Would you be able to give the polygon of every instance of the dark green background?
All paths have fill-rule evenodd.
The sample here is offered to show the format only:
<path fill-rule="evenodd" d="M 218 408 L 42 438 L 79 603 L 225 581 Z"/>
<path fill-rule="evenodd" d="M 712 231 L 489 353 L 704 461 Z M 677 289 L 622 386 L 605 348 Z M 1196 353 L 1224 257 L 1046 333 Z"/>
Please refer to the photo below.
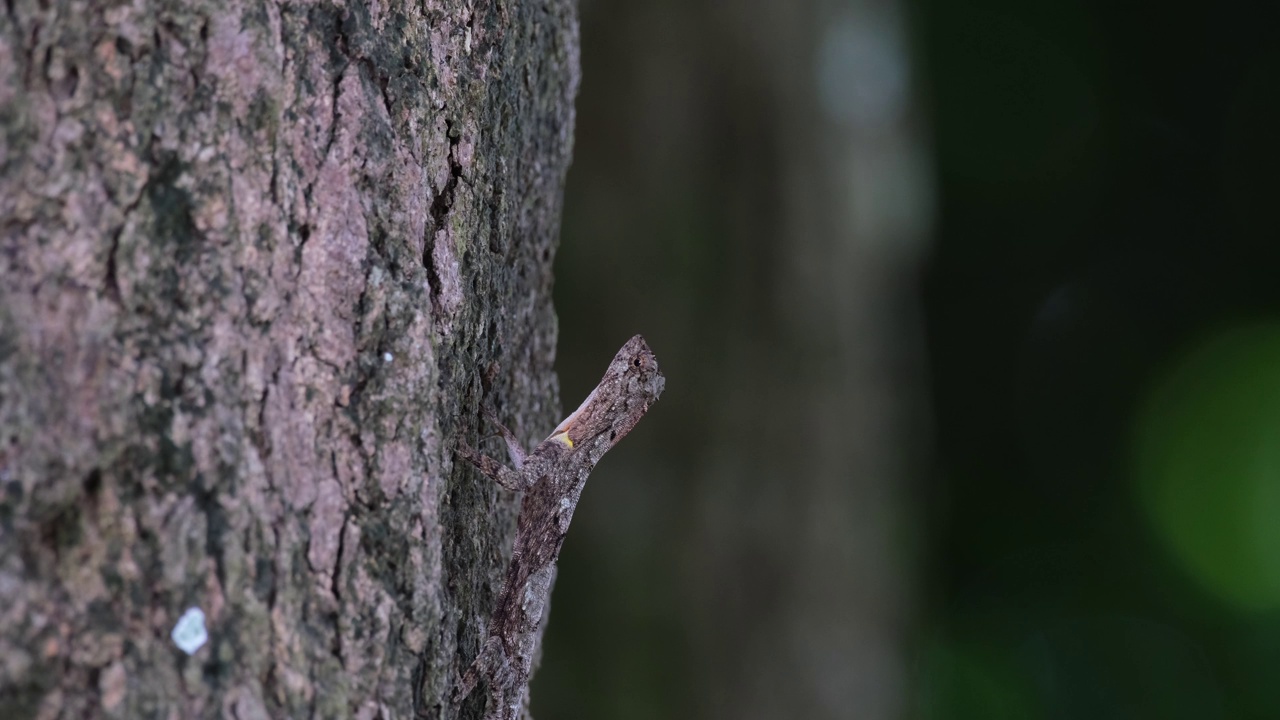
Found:
<path fill-rule="evenodd" d="M 913 33 L 915 90 L 937 179 L 935 229 L 913 288 L 923 310 L 919 385 L 929 402 L 931 450 L 909 487 L 915 604 L 904 707 L 920 718 L 1280 718 L 1280 538 L 1267 527 L 1280 527 L 1280 49 L 1273 3 L 1174 3 L 920 0 L 904 7 Z M 592 483 L 564 552 L 542 672 L 532 688 L 537 717 L 717 717 L 703 701 L 687 606 L 689 501 L 698 491 L 711 397 L 726 390 L 729 337 L 770 321 L 751 288 L 766 287 L 779 249 L 768 235 L 778 209 L 770 201 L 780 144 L 774 115 L 751 94 L 770 61 L 731 29 L 777 12 L 812 30 L 840 4 L 583 0 L 583 81 L 556 283 L 564 404 L 574 407 L 626 336 L 644 331 L 668 373 L 668 391 L 650 418 L 600 468 L 616 479 Z"/>

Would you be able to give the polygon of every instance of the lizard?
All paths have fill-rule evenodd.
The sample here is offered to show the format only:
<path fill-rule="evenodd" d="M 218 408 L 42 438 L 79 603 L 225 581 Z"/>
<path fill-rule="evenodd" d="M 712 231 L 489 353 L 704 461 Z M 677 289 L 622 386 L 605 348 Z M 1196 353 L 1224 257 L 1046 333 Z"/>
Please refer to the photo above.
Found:
<path fill-rule="evenodd" d="M 472 692 L 480 679 L 487 681 L 489 694 L 484 720 L 517 720 L 524 705 L 538 641 L 538 629 L 549 595 L 559 553 L 587 478 L 604 454 L 633 429 L 664 390 L 665 382 L 653 353 L 640 335 L 634 336 L 617 352 L 600 382 L 577 409 L 560 422 L 550 435 L 527 454 L 514 434 L 490 410 L 485 413 L 502 436 L 509 451 L 512 467 L 477 452 L 461 439 L 456 453 L 501 487 L 523 493 L 512 556 L 483 645 L 454 692 L 454 703 L 459 703 Z"/>

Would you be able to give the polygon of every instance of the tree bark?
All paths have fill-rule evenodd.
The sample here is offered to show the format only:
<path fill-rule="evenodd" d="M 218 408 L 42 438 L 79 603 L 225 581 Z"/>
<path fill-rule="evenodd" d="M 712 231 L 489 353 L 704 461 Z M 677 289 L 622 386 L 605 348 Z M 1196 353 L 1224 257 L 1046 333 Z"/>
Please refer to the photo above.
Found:
<path fill-rule="evenodd" d="M 477 651 L 514 530 L 514 499 L 454 461 L 455 437 L 476 439 L 478 403 L 487 394 L 526 442 L 558 420 L 551 277 L 578 79 L 577 19 L 573 0 L 351 4 L 140 0 L 126 5 L 10 0 L 0 12 L 0 285 L 0 703 L 5 717 L 250 718 L 454 716 L 448 700 L 453 683 Z M 206 613 L 209 641 L 188 657 L 169 634 L 189 606 Z"/>

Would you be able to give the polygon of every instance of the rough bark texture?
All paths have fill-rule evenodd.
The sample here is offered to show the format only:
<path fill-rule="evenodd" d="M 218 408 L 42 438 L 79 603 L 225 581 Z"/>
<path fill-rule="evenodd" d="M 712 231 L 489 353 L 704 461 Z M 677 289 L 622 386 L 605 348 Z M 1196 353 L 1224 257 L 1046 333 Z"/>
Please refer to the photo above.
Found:
<path fill-rule="evenodd" d="M 558 420 L 550 272 L 570 145 L 578 73 L 576 12 L 572 0 L 352 4 L 136 0 L 130 4 L 8 0 L 0 15 L 0 665 L 0 704 L 6 717 L 257 718 L 442 716 L 452 682 L 478 650 L 514 528 L 514 498 L 453 459 L 456 436 L 476 436 L 482 374 L 497 366 L 492 397 L 526 443 Z M 210 642 L 189 658 L 168 637 L 175 621 L 191 605 L 207 613 Z"/>

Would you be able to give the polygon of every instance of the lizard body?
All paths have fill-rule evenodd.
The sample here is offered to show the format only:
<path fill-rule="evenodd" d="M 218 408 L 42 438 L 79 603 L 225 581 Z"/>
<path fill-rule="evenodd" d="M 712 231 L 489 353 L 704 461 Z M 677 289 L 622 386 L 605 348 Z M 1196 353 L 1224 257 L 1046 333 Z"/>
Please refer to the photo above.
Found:
<path fill-rule="evenodd" d="M 517 521 L 517 533 L 510 564 L 480 653 L 464 675 L 453 698 L 461 702 L 483 677 L 490 688 L 485 720 L 517 720 L 523 708 L 538 638 L 537 630 L 547 602 L 560 549 L 587 478 L 604 454 L 627 434 L 660 396 L 665 383 L 655 358 L 642 337 L 637 334 L 617 352 L 603 378 L 578 409 L 565 418 L 548 437 L 526 455 L 514 434 L 490 415 L 489 420 L 499 429 L 508 447 L 514 469 L 475 451 L 463 441 L 457 453 L 503 487 L 524 492 Z"/>

